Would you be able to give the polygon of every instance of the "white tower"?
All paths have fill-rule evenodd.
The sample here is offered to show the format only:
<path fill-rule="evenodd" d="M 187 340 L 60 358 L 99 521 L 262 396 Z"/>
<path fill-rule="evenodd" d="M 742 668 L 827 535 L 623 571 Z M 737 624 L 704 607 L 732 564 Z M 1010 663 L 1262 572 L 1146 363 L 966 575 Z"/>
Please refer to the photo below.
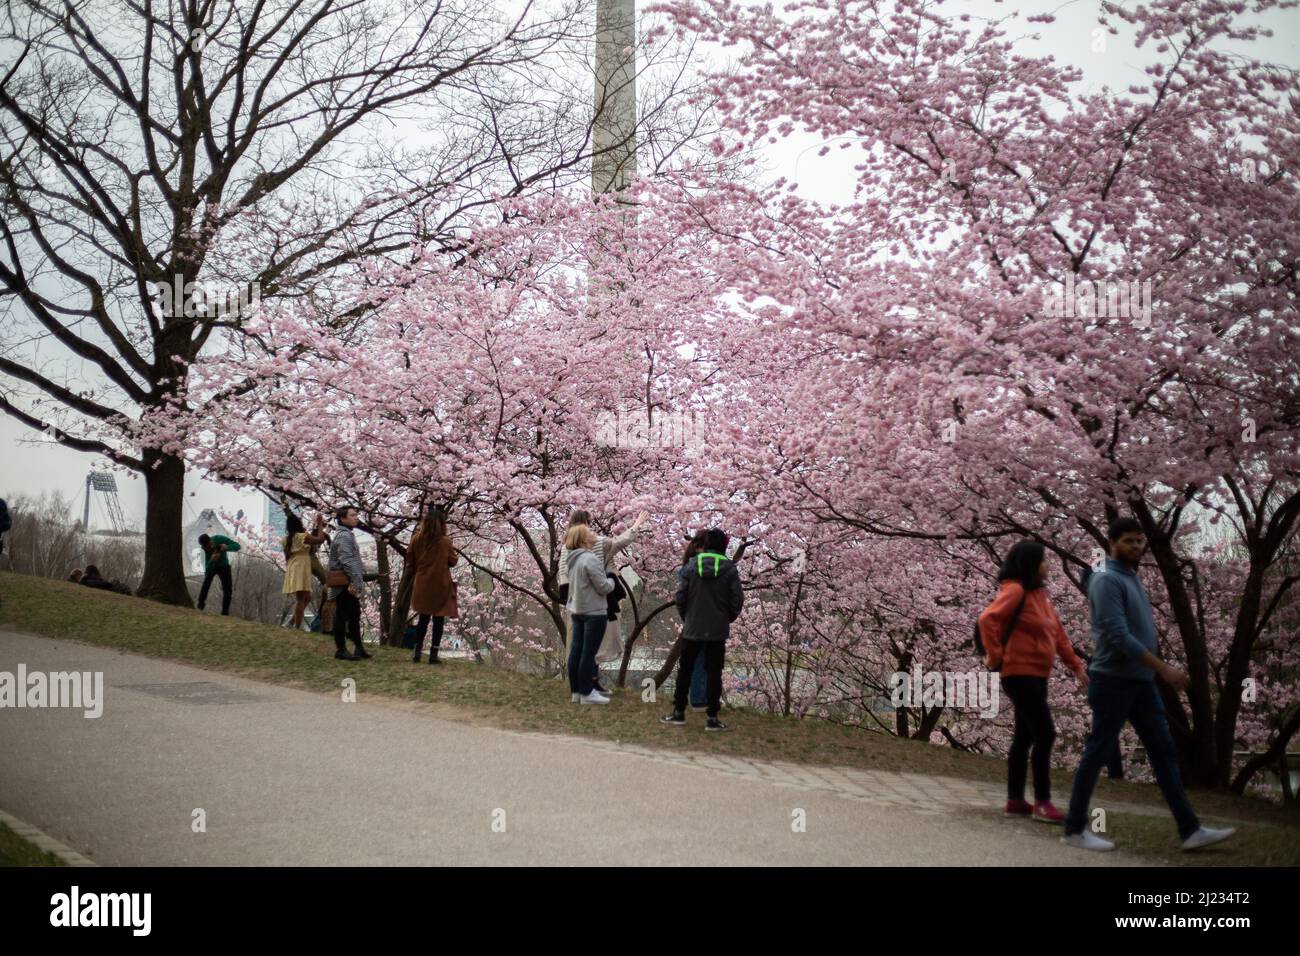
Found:
<path fill-rule="evenodd" d="M 592 168 L 592 190 L 598 194 L 624 188 L 636 171 L 636 37 L 635 0 L 597 0 L 594 118 L 593 142 L 595 153 Z"/>

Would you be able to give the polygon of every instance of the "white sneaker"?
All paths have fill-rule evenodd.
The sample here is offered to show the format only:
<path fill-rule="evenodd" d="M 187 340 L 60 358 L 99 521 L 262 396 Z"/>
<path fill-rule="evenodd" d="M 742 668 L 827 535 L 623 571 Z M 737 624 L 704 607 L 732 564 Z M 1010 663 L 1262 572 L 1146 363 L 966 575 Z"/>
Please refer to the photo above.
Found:
<path fill-rule="evenodd" d="M 608 704 L 611 699 L 593 690 L 588 694 L 579 698 L 582 704 Z"/>
<path fill-rule="evenodd" d="M 1224 841 L 1235 833 L 1235 828 L 1217 829 L 1202 826 L 1182 842 L 1183 851 L 1190 851 L 1209 846 Z"/>
<path fill-rule="evenodd" d="M 1115 850 L 1115 843 L 1101 838 L 1086 830 L 1081 833 L 1066 835 L 1061 838 L 1063 843 L 1076 848 L 1101 852 Z"/>
<path fill-rule="evenodd" d="M 582 695 L 576 692 L 571 692 L 571 702 L 577 704 L 581 699 Z"/>

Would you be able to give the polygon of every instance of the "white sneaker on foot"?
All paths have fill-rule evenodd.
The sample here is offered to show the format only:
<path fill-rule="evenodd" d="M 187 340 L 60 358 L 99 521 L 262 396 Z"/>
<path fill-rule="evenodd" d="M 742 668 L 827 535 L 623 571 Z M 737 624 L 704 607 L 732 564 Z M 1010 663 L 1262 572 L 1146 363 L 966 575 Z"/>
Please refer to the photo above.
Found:
<path fill-rule="evenodd" d="M 1103 839 L 1088 831 L 1080 833 L 1066 835 L 1061 838 L 1063 843 L 1076 848 L 1101 852 L 1114 850 L 1116 846 L 1113 842 Z"/>
<path fill-rule="evenodd" d="M 581 704 L 608 704 L 611 700 L 593 689 L 589 694 L 580 697 Z"/>
<path fill-rule="evenodd" d="M 1224 841 L 1235 833 L 1235 828 L 1216 829 L 1202 826 L 1182 842 L 1183 851 L 1190 851 L 1209 846 Z"/>

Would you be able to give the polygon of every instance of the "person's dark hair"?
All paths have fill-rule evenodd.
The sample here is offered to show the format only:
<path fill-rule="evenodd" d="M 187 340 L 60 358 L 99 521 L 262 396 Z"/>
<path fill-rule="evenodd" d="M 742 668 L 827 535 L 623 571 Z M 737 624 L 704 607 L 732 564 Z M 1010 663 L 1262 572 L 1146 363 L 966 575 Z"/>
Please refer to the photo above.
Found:
<path fill-rule="evenodd" d="M 1134 517 L 1120 517 L 1111 522 L 1108 527 L 1107 537 L 1110 544 L 1115 542 L 1128 533 L 1134 533 L 1143 534 L 1142 526 Z"/>
<path fill-rule="evenodd" d="M 568 526 L 570 529 L 576 525 L 591 525 L 591 517 L 590 512 L 584 509 L 576 509 L 569 515 Z"/>
<path fill-rule="evenodd" d="M 430 505 L 427 510 L 422 529 L 427 536 L 429 541 L 434 542 L 438 541 L 447 533 L 445 512 L 439 505 Z"/>
<path fill-rule="evenodd" d="M 83 578 L 87 577 L 100 578 L 101 575 L 96 565 L 88 564 L 85 569 L 82 576 Z"/>
<path fill-rule="evenodd" d="M 284 552 L 286 559 L 290 559 L 292 555 L 293 537 L 300 533 L 305 533 L 305 528 L 300 518 L 292 512 L 286 512 L 286 534 L 284 542 Z"/>
<path fill-rule="evenodd" d="M 999 583 L 1009 580 L 1017 581 L 1027 590 L 1042 586 L 1040 567 L 1044 559 L 1045 550 L 1042 544 L 1025 538 L 1012 546 L 1002 564 L 998 576 Z"/>
<path fill-rule="evenodd" d="M 728 536 L 719 528 L 711 528 L 706 532 L 705 541 L 705 546 L 708 551 L 724 555 L 729 542 Z"/>
<path fill-rule="evenodd" d="M 198 538 L 198 543 L 205 553 L 210 552 L 211 548 L 211 539 L 209 535 L 205 534 L 201 534 Z"/>
<path fill-rule="evenodd" d="M 346 505 L 336 509 L 336 520 L 341 521 L 345 519 L 349 511 L 355 510 L 355 506 L 350 505 Z"/>
<path fill-rule="evenodd" d="M 693 534 L 689 539 L 682 560 L 682 564 L 686 564 L 693 558 L 705 549 L 705 541 L 708 533 L 706 529 L 700 529 Z"/>

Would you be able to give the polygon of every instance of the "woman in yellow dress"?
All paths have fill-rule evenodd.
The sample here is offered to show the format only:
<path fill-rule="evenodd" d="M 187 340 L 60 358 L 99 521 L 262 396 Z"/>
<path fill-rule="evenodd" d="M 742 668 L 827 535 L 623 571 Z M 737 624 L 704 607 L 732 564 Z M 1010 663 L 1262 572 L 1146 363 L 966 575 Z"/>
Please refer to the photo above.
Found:
<path fill-rule="evenodd" d="M 294 513 L 287 513 L 286 536 L 281 540 L 287 562 L 282 593 L 295 595 L 296 603 L 292 618 L 291 628 L 298 629 L 302 627 L 306 608 L 311 596 L 312 586 L 312 548 L 325 540 L 321 525 L 318 519 L 317 528 L 311 533 L 307 533 L 301 520 Z"/>

